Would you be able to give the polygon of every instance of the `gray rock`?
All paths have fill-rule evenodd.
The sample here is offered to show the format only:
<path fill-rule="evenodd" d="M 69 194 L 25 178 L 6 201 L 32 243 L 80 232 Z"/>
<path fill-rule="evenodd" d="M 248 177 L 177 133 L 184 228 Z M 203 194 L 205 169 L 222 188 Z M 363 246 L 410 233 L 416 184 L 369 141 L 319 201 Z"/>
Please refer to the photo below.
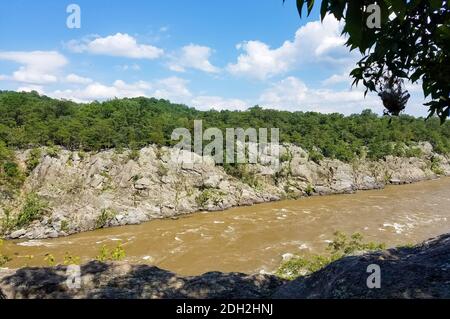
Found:
<path fill-rule="evenodd" d="M 24 229 L 20 229 L 20 230 L 15 231 L 10 234 L 9 237 L 12 239 L 17 239 L 22 237 L 28 232 Z"/>

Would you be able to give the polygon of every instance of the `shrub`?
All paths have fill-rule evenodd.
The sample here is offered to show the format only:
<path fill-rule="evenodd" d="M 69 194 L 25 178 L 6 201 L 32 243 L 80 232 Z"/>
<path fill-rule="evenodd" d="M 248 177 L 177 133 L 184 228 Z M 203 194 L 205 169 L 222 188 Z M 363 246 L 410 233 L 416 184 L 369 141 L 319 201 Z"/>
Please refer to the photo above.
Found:
<path fill-rule="evenodd" d="M 44 260 L 47 264 L 47 265 L 51 267 L 54 266 L 55 266 L 56 262 L 55 258 L 51 253 L 50 255 L 49 253 L 45 255 Z"/>
<path fill-rule="evenodd" d="M 214 189 L 206 189 L 198 196 L 196 198 L 196 202 L 199 207 L 203 207 L 209 203 L 210 202 L 217 206 L 218 205 L 223 201 L 223 196 L 225 195 L 222 191 Z"/>
<path fill-rule="evenodd" d="M 62 220 L 61 223 L 60 230 L 67 233 L 69 229 L 69 222 L 66 220 Z"/>
<path fill-rule="evenodd" d="M 5 255 L 3 255 L 1 250 L 3 245 L 3 241 L 4 240 L 0 239 L 0 267 L 3 267 L 7 262 L 11 261 L 11 258 Z"/>
<path fill-rule="evenodd" d="M 52 145 L 52 146 L 47 147 L 46 154 L 51 157 L 54 158 L 58 158 L 60 150 L 58 146 L 56 146 Z"/>
<path fill-rule="evenodd" d="M 367 243 L 363 243 L 363 237 L 360 233 L 355 233 L 349 237 L 341 232 L 334 232 L 334 240 L 328 244 L 327 250 L 328 254 L 324 255 L 319 255 L 315 254 L 306 256 L 302 256 L 294 258 L 281 264 L 281 265 L 275 273 L 280 277 L 291 280 L 301 276 L 303 276 L 319 270 L 331 263 L 345 256 L 353 254 L 359 251 L 372 251 L 384 249 L 385 245 L 371 242 Z"/>
<path fill-rule="evenodd" d="M 129 160 L 138 161 L 140 157 L 140 153 L 139 150 L 135 149 L 134 149 L 132 150 L 131 150 L 128 156 Z"/>
<path fill-rule="evenodd" d="M 323 160 L 324 157 L 319 151 L 315 150 L 310 150 L 309 153 L 309 160 L 310 160 L 318 164 L 320 164 L 320 161 Z"/>
<path fill-rule="evenodd" d="M 25 202 L 22 209 L 17 217 L 15 225 L 16 228 L 21 228 L 26 227 L 35 220 L 39 220 L 46 212 L 48 208 L 48 204 L 41 200 L 37 194 L 32 193 L 26 196 Z"/>
<path fill-rule="evenodd" d="M 103 262 L 108 261 L 119 261 L 123 260 L 126 256 L 126 253 L 121 242 L 118 245 L 110 251 L 107 247 L 106 245 L 103 245 L 99 253 L 99 254 L 96 258 L 96 260 Z"/>
<path fill-rule="evenodd" d="M 95 227 L 97 228 L 101 228 L 106 227 L 109 222 L 110 221 L 115 217 L 116 213 L 112 210 L 106 209 L 102 209 L 100 214 L 97 218 L 95 223 Z"/>
<path fill-rule="evenodd" d="M 434 155 L 431 159 L 430 169 L 437 175 L 445 175 L 445 173 L 441 166 L 441 159 L 435 156 Z"/>
<path fill-rule="evenodd" d="M 77 256 L 74 256 L 66 252 L 64 257 L 64 261 L 63 264 L 66 265 L 79 265 L 81 260 L 81 258 Z"/>
<path fill-rule="evenodd" d="M 309 183 L 306 188 L 305 191 L 305 192 L 308 196 L 312 196 L 314 192 L 314 187 L 312 186 L 313 185 Z"/>
<path fill-rule="evenodd" d="M 26 161 L 27 171 L 28 174 L 30 174 L 39 164 L 41 160 L 42 152 L 40 148 L 36 148 L 31 150 L 28 157 Z"/>
<path fill-rule="evenodd" d="M 256 175 L 252 172 L 249 170 L 249 166 L 246 164 L 224 164 L 223 168 L 227 174 L 232 176 L 236 178 L 254 188 L 256 188 L 260 186 L 260 181 Z"/>

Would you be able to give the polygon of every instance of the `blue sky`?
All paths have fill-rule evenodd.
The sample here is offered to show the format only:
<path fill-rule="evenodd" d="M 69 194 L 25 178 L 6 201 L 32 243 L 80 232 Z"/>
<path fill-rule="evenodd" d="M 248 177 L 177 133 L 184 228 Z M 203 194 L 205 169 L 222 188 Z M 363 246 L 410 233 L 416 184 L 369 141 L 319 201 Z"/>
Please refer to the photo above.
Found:
<path fill-rule="evenodd" d="M 53 97 L 71 99 L 81 102 L 110 99 L 115 97 L 152 96 L 186 104 L 201 109 L 244 109 L 256 104 L 276 109 L 329 112 L 358 113 L 365 108 L 371 108 L 380 114 L 382 110 L 381 103 L 374 94 L 363 99 L 363 88 L 351 88 L 348 72 L 360 56 L 356 52 L 349 53 L 340 34 L 342 27 L 334 18 L 328 16 L 322 24 L 316 8 L 308 18 L 299 19 L 293 0 L 283 5 L 281 0 L 229 0 L 225 1 L 197 0 L 150 0 L 108 1 L 104 0 L 42 1 L 17 0 L 0 2 L 0 89 L 24 91 L 34 90 Z M 66 24 L 67 16 L 66 8 L 71 2 L 81 7 L 81 29 L 69 29 Z M 407 112 L 416 115 L 426 115 L 419 86 L 409 86 L 413 96 Z"/>

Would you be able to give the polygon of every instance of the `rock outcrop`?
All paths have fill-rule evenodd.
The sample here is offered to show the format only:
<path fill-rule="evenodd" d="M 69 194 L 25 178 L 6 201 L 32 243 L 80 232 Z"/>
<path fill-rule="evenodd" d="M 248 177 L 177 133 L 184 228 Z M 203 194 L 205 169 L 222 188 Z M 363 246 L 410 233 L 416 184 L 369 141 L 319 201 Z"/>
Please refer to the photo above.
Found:
<path fill-rule="evenodd" d="M 131 265 L 123 263 L 111 263 L 91 262 L 82 266 L 79 289 L 75 286 L 76 280 L 72 281 L 73 285 L 66 283 L 72 278 L 74 273 L 68 270 L 68 266 L 62 266 L 51 268 L 25 268 L 15 271 L 0 271 L 0 291 L 5 298 L 18 299 L 66 299 L 71 298 L 78 299 L 82 298 L 95 299 L 183 299 L 187 298 L 200 299 L 212 298 L 217 299 L 251 299 L 268 298 L 284 281 L 273 276 L 267 275 L 249 275 L 237 273 L 222 274 L 217 271 L 194 277 L 180 277 L 170 272 L 158 268 L 145 265 Z"/>
<path fill-rule="evenodd" d="M 291 145 L 283 145 L 280 150 L 281 168 L 278 172 L 270 166 L 270 158 L 259 164 L 245 165 L 238 179 L 230 175 L 210 157 L 202 157 L 192 153 L 165 147 L 150 146 L 139 151 L 139 156 L 132 156 L 130 151 L 119 152 L 111 150 L 93 154 L 63 150 L 57 154 L 45 155 L 45 148 L 39 164 L 27 178 L 20 197 L 12 202 L 0 204 L 0 220 L 4 214 L 2 207 L 7 207 L 17 214 L 21 209 L 26 194 L 35 193 L 48 204 L 48 211 L 43 217 L 26 227 L 12 231 L 6 237 L 34 239 L 64 236 L 103 227 L 137 224 L 154 219 L 173 217 L 202 210 L 217 211 L 237 206 L 254 204 L 288 198 L 296 198 L 304 196 L 349 193 L 359 190 L 381 188 L 390 183 L 408 183 L 436 177 L 437 173 L 450 175 L 450 163 L 449 158 L 433 153 L 430 143 L 421 143 L 423 156 L 419 158 L 397 158 L 391 156 L 379 161 L 359 160 L 349 164 L 337 160 L 325 159 L 317 163 L 311 160 L 308 153 L 299 147 Z M 29 151 L 16 152 L 23 167 L 29 155 Z"/>
<path fill-rule="evenodd" d="M 70 272 L 65 265 L 51 268 L 25 268 L 17 270 L 0 270 L 0 298 L 146 298 L 219 298 L 223 299 L 246 298 L 400 298 L 450 298 L 450 233 L 425 242 L 418 246 L 410 248 L 400 248 L 355 256 L 345 257 L 310 275 L 288 282 L 271 275 L 248 275 L 237 273 L 226 274 L 215 272 L 193 277 L 180 277 L 170 272 L 146 265 L 131 265 L 124 263 L 109 263 L 91 262 L 80 267 L 79 290 L 66 282 L 75 283 L 74 272 Z M 369 289 L 366 283 L 368 277 L 367 266 L 372 264 L 379 265 L 381 272 L 381 288 Z"/>
<path fill-rule="evenodd" d="M 411 248 L 400 248 L 356 256 L 345 257 L 333 263 L 321 270 L 306 277 L 299 278 L 282 286 L 274 293 L 273 298 L 294 299 L 317 298 L 331 299 L 348 298 L 421 298 L 450 298 L 450 233 L 430 240 L 418 246 Z M 367 278 L 371 275 L 367 271 L 369 265 L 379 265 L 380 271 L 381 287 L 369 289 L 367 285 Z"/>

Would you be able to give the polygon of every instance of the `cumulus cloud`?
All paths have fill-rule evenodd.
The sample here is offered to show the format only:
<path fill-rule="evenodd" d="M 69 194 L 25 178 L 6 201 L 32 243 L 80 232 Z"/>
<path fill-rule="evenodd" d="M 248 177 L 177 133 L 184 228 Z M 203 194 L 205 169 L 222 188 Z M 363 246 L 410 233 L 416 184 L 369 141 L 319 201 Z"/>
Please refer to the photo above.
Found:
<path fill-rule="evenodd" d="M 239 55 L 236 63 L 232 63 L 227 66 L 228 71 L 232 74 L 240 76 L 245 76 L 262 80 L 276 75 L 283 74 L 294 69 L 302 64 L 313 63 L 321 63 L 326 62 L 338 64 L 347 63 L 351 56 L 344 44 L 346 39 L 341 36 L 343 25 L 332 16 L 327 15 L 323 22 L 317 21 L 309 22 L 297 30 L 294 40 L 290 41 L 285 41 L 280 47 L 272 49 L 269 45 L 260 41 L 249 41 L 241 43 L 236 48 L 244 52 Z"/>
<path fill-rule="evenodd" d="M 336 112 L 346 114 L 358 113 L 367 108 L 371 108 L 380 113 L 383 109 L 380 101 L 376 96 L 368 94 L 364 99 L 364 90 L 356 88 L 346 90 L 316 89 L 309 88 L 303 81 L 295 77 L 288 77 L 275 83 L 261 94 L 260 99 L 261 105 L 268 107 L 293 111 L 312 111 L 326 113 L 332 113 Z"/>
<path fill-rule="evenodd" d="M 209 60 L 212 53 L 212 49 L 206 46 L 202 46 L 193 44 L 190 44 L 182 48 L 180 53 L 173 55 L 169 63 L 169 67 L 172 71 L 181 72 L 185 72 L 189 68 L 196 69 L 204 72 L 211 73 L 215 73 L 219 72 L 219 68 L 215 67 Z"/>
<path fill-rule="evenodd" d="M 66 58 L 58 52 L 54 51 L 31 51 L 27 52 L 21 51 L 0 52 L 0 60 L 11 61 L 21 65 L 17 71 L 13 72 L 13 74 L 9 76 L 2 75 L 3 80 L 9 80 L 23 83 L 36 84 L 36 85 L 53 83 L 58 80 L 58 74 L 61 68 L 63 68 L 68 62 Z"/>
<path fill-rule="evenodd" d="M 115 33 L 117 34 L 104 37 L 87 38 L 83 40 L 72 40 L 68 42 L 66 46 L 72 51 L 78 53 L 87 52 L 92 54 L 124 57 L 136 59 L 156 59 L 160 57 L 164 54 L 164 50 L 151 45 L 139 44 L 135 38 L 125 33 Z"/>
<path fill-rule="evenodd" d="M 244 110 L 250 107 L 249 103 L 243 100 L 234 98 L 225 98 L 218 96 L 209 96 L 204 95 L 195 97 L 191 101 L 191 105 L 196 108 L 202 110 L 207 110 L 211 109 L 220 110 Z"/>
<path fill-rule="evenodd" d="M 78 102 L 90 102 L 96 100 L 106 100 L 116 98 L 129 98 L 142 96 L 168 99 L 174 102 L 183 103 L 187 103 L 192 95 L 187 86 L 188 81 L 175 77 L 171 77 L 151 82 L 141 81 L 132 83 L 128 83 L 122 80 L 116 80 L 111 85 L 95 82 L 75 89 L 55 90 L 47 95 L 57 98 L 69 99 Z"/>
<path fill-rule="evenodd" d="M 171 77 L 156 81 L 154 85 L 154 90 L 151 95 L 157 98 L 172 100 L 170 101 L 181 103 L 188 103 L 190 97 L 191 99 L 192 94 L 188 88 L 187 85 L 189 81 L 178 77 Z"/>
<path fill-rule="evenodd" d="M 73 74 L 70 74 L 65 77 L 65 81 L 69 83 L 76 84 L 88 84 L 93 82 L 93 80 L 89 78 L 80 76 L 72 73 Z"/>
<path fill-rule="evenodd" d="M 59 90 L 49 93 L 50 96 L 57 98 L 69 99 L 78 102 L 90 102 L 96 100 L 104 100 L 116 98 L 147 96 L 147 90 L 151 87 L 149 83 L 142 81 L 129 84 L 121 80 L 117 80 L 111 85 L 107 85 L 96 82 L 90 84 L 82 88 L 74 89 Z"/>
<path fill-rule="evenodd" d="M 345 83 L 351 84 L 353 81 L 348 72 L 343 72 L 345 73 L 338 74 L 334 74 L 331 76 L 322 81 L 322 85 L 327 86 L 331 86 L 336 84 Z"/>
<path fill-rule="evenodd" d="M 128 83 L 121 80 L 117 80 L 110 85 L 94 82 L 76 89 L 72 89 L 58 90 L 46 93 L 41 89 L 37 91 L 55 98 L 67 99 L 83 103 L 99 100 L 99 101 L 111 99 L 128 97 L 129 98 L 143 96 L 170 100 L 175 103 L 182 103 L 204 110 L 214 109 L 219 110 L 226 109 L 245 110 L 251 105 L 246 101 L 235 98 L 226 98 L 218 96 L 212 96 L 204 95 L 196 96 L 192 94 L 188 87 L 189 81 L 178 77 L 169 77 L 149 82 L 143 81 Z M 34 88 L 28 88 L 27 92 Z"/>

